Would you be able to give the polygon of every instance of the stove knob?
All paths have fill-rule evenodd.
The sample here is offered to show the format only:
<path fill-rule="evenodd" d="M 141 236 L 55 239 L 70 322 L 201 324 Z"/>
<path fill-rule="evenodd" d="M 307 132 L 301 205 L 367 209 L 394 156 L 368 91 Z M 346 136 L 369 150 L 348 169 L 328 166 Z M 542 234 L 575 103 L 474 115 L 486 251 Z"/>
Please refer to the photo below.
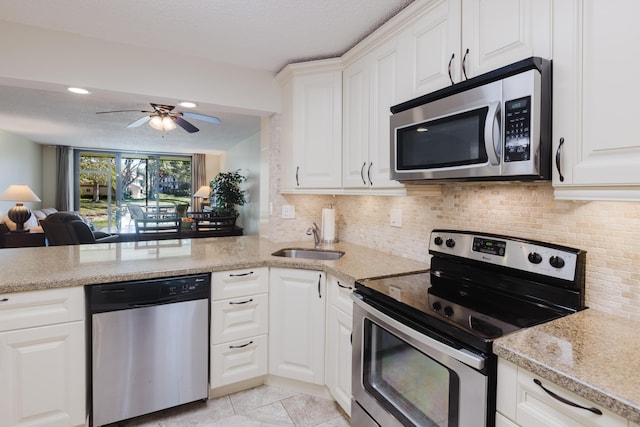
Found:
<path fill-rule="evenodd" d="M 445 243 L 448 248 L 453 248 L 455 246 L 455 242 L 454 240 L 450 238 L 451 239 L 447 239 Z"/>
<path fill-rule="evenodd" d="M 443 239 L 439 236 L 434 239 L 434 244 L 438 246 L 442 245 L 443 241 Z"/>
<path fill-rule="evenodd" d="M 542 257 L 539 253 L 535 252 L 532 252 L 528 254 L 528 259 L 531 263 L 536 264 L 540 264 L 542 261 Z"/>
<path fill-rule="evenodd" d="M 432 306 L 433 310 L 437 312 L 440 310 L 441 310 L 442 306 L 440 302 L 437 301 L 432 304 Z"/>
<path fill-rule="evenodd" d="M 447 317 L 451 317 L 453 314 L 454 313 L 452 308 L 449 306 L 448 306 L 444 308 L 444 315 Z"/>
<path fill-rule="evenodd" d="M 565 261 L 560 257 L 556 256 L 552 256 L 549 260 L 550 265 L 556 268 L 561 268 L 565 265 Z"/>

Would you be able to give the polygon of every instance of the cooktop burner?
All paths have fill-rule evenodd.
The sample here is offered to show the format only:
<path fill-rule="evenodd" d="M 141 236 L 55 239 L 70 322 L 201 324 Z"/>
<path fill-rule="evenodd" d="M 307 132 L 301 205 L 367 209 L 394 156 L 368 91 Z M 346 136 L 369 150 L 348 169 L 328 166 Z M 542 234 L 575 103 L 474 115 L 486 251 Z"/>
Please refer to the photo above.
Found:
<path fill-rule="evenodd" d="M 370 303 L 389 307 L 406 321 L 425 325 L 485 351 L 490 351 L 492 340 L 522 328 L 546 322 L 584 308 L 584 275 L 585 253 L 579 250 L 550 244 L 495 235 L 445 230 L 433 230 L 430 248 L 432 258 L 430 271 L 361 280 L 356 283 L 356 291 Z"/>

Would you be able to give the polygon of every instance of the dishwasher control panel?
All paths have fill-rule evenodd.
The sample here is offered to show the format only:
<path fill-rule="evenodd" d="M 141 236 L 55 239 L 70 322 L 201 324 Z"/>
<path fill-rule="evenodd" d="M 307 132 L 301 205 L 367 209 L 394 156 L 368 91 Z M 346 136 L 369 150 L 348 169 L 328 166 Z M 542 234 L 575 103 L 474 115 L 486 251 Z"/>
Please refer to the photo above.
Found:
<path fill-rule="evenodd" d="M 87 292 L 91 313 L 136 308 L 154 305 L 209 298 L 210 292 L 210 274 L 193 275 L 125 282 L 87 286 Z"/>

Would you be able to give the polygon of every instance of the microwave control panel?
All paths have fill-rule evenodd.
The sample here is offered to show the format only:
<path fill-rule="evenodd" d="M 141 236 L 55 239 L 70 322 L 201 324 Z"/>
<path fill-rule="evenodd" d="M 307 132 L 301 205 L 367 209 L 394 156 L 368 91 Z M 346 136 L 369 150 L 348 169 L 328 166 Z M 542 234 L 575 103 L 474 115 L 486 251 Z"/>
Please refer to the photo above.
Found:
<path fill-rule="evenodd" d="M 531 157 L 531 141 L 530 137 L 531 115 L 530 111 L 531 101 L 531 96 L 525 97 L 505 102 L 505 142 L 504 161 L 509 162 L 528 161 Z"/>

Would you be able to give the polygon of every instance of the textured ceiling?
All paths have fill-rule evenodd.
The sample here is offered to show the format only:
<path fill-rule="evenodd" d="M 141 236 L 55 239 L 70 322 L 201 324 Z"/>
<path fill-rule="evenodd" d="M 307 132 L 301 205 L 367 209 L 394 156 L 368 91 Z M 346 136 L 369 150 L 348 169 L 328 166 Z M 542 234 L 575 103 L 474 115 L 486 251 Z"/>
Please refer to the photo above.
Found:
<path fill-rule="evenodd" d="M 188 1 L 162 0 L 55 0 L 0 0 L 0 25 L 5 21 L 140 47 L 159 46 L 168 52 L 275 73 L 288 63 L 341 55 L 380 25 L 414 0 L 192 0 Z M 125 113 L 96 117 L 92 112 L 109 109 L 148 109 L 146 102 L 177 102 L 171 99 L 147 99 L 121 93 L 100 92 L 82 100 L 61 92 L 25 84 L 19 89 L 8 79 L 0 79 L 0 129 L 19 134 L 41 143 L 66 144 L 89 147 L 122 148 L 131 130 L 125 127 L 142 114 Z M 202 131 L 195 134 L 187 134 L 180 129 L 164 135 L 145 126 L 135 129 L 137 141 L 149 150 L 161 147 L 164 151 L 187 152 L 209 152 L 224 149 L 259 131 L 259 118 L 219 112 L 201 104 L 196 112 L 220 117 L 224 123 L 217 127 L 205 122 L 194 122 Z M 169 138 L 172 149 L 166 149 Z"/>

